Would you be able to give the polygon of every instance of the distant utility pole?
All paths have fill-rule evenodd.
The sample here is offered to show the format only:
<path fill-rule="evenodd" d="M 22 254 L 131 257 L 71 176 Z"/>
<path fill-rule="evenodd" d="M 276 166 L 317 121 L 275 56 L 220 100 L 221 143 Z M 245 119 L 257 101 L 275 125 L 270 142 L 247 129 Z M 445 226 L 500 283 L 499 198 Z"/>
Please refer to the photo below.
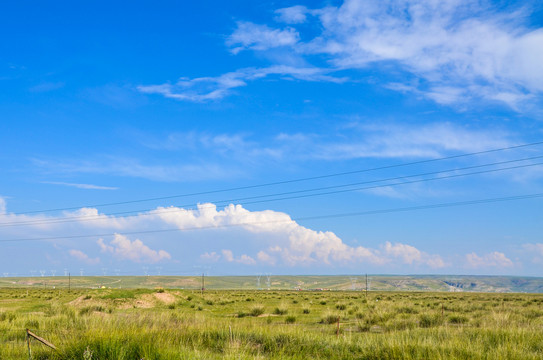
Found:
<path fill-rule="evenodd" d="M 201 291 L 202 297 L 205 289 L 205 281 L 204 277 L 205 275 L 206 274 L 202 273 L 202 282 Z"/>
<path fill-rule="evenodd" d="M 261 274 L 258 274 L 256 277 L 257 290 L 260 289 Z"/>

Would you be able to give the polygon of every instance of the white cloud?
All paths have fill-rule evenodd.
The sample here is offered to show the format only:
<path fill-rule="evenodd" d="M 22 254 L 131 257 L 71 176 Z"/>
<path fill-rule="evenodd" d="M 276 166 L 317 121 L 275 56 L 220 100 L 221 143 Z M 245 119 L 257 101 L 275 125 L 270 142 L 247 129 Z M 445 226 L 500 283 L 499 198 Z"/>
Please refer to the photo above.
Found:
<path fill-rule="evenodd" d="M 305 68 L 312 68 L 309 63 L 319 63 L 320 73 L 327 73 L 328 77 L 298 78 L 313 81 L 331 81 L 333 72 L 355 70 L 358 74 L 384 72 L 383 78 L 389 82 L 380 85 L 404 92 L 412 92 L 444 105 L 464 106 L 475 99 L 505 104 L 520 112 L 526 104 L 540 98 L 543 88 L 543 29 L 531 27 L 522 21 L 530 15 L 529 7 L 500 9 L 491 2 L 481 1 L 389 0 L 375 1 L 347 0 L 339 6 L 328 6 L 318 9 L 311 9 L 298 5 L 276 10 L 276 20 L 291 25 L 282 29 L 275 29 L 267 25 L 241 21 L 225 42 L 234 54 L 244 50 L 260 52 L 276 66 L 292 65 L 294 59 Z M 243 69 L 212 78 L 182 80 L 175 85 L 165 84 L 138 87 L 141 92 L 162 94 L 167 97 L 190 101 L 203 101 L 222 98 L 230 93 L 230 89 L 247 85 L 247 81 L 262 78 L 239 75 L 248 69 Z M 199 91 L 195 88 L 207 82 L 209 89 Z M 311 20 L 313 26 L 295 27 Z M 275 57 L 269 54 L 277 49 Z M 315 28 L 322 30 L 315 34 Z"/>
<path fill-rule="evenodd" d="M 226 73 L 216 77 L 205 77 L 190 79 L 186 78 L 182 78 L 175 84 L 148 85 L 136 87 L 139 91 L 149 94 L 159 94 L 169 98 L 180 100 L 196 102 L 202 102 L 220 99 L 231 94 L 233 89 L 246 86 L 247 82 L 272 76 L 278 76 L 284 79 L 290 80 L 294 79 L 308 81 L 322 81 L 338 83 L 346 81 L 346 78 L 335 77 L 328 75 L 329 70 L 309 66 L 299 67 L 288 65 L 273 65 L 273 66 L 262 68 L 245 68 L 232 72 Z"/>
<path fill-rule="evenodd" d="M 141 178 L 156 181 L 172 182 L 175 181 L 196 181 L 214 179 L 222 179 L 234 176 L 238 176 L 239 172 L 222 164 L 213 162 L 207 163 L 196 163 L 175 164 L 143 163 L 138 159 L 122 157 L 108 157 L 89 160 L 78 159 L 54 160 L 32 159 L 33 164 L 45 173 L 82 174 L 109 174 L 117 176 Z"/>
<path fill-rule="evenodd" d="M 355 247 L 349 246 L 333 233 L 312 230 L 302 226 L 291 219 L 287 214 L 268 210 L 251 212 L 245 209 L 240 205 L 229 205 L 219 212 L 213 204 L 200 204 L 197 210 L 183 210 L 179 212 L 157 212 L 158 216 L 168 223 L 176 225 L 178 229 L 239 226 L 251 233 L 269 235 L 265 240 L 261 240 L 261 249 L 257 254 L 257 259 L 262 262 L 270 264 L 277 263 L 278 258 L 286 265 L 290 266 L 320 264 L 340 264 L 364 262 L 381 265 L 399 259 L 402 264 L 426 265 L 435 268 L 446 266 L 439 256 L 419 252 L 418 259 L 412 259 L 412 253 L 419 251 L 411 246 L 403 244 L 387 244 L 383 253 L 378 250 L 366 248 L 361 246 Z M 248 255 L 236 258 L 231 250 L 222 250 L 222 256 L 226 261 L 252 264 L 256 261 Z"/>
<path fill-rule="evenodd" d="M 507 267 L 513 267 L 514 265 L 510 259 L 506 257 L 504 253 L 499 252 L 495 251 L 481 256 L 478 255 L 474 252 L 466 255 L 466 259 L 468 267 L 475 268 L 501 267 L 499 268 Z"/>
<path fill-rule="evenodd" d="M 344 138 L 342 142 L 327 142 L 313 143 L 309 146 L 312 150 L 312 157 L 331 160 L 375 157 L 373 158 L 439 157 L 448 152 L 455 151 L 474 152 L 509 146 L 512 142 L 508 138 L 510 134 L 497 130 L 476 130 L 445 122 L 439 123 L 431 123 L 415 126 L 392 124 L 364 125 L 354 124 L 350 131 L 355 131 L 355 136 L 351 135 L 352 139 Z"/>
<path fill-rule="evenodd" d="M 277 16 L 276 20 L 290 24 L 295 24 L 304 23 L 307 19 L 307 14 L 312 12 L 306 7 L 299 5 L 289 7 L 276 10 L 275 12 Z"/>
<path fill-rule="evenodd" d="M 421 251 L 414 247 L 410 245 L 399 243 L 391 244 L 390 242 L 386 242 L 384 246 L 384 253 L 394 259 L 400 260 L 404 264 L 414 265 L 424 264 L 432 268 L 442 268 L 446 266 L 446 265 L 442 258 L 438 255 L 431 255 Z"/>
<path fill-rule="evenodd" d="M 7 210 L 6 206 L 6 202 L 4 198 L 0 196 L 0 215 L 5 215 Z"/>
<path fill-rule="evenodd" d="M 241 21 L 237 23 L 237 29 L 227 38 L 226 43 L 228 46 L 232 47 L 231 51 L 235 54 L 245 49 L 260 50 L 260 51 L 272 48 L 295 45 L 299 39 L 299 35 L 296 30 L 292 28 L 278 29 L 272 29 L 265 25 L 254 24 L 254 23 Z"/>
<path fill-rule="evenodd" d="M 136 262 L 154 263 L 165 260 L 171 259 L 171 255 L 167 252 L 163 250 L 156 251 L 151 249 L 138 239 L 131 241 L 127 237 L 120 234 L 115 234 L 113 240 L 107 245 L 101 237 L 97 242 L 103 252 L 113 254 L 120 259 L 129 260 Z"/>
<path fill-rule="evenodd" d="M 99 257 L 94 258 L 90 258 L 88 255 L 83 252 L 79 250 L 74 249 L 70 249 L 72 250 L 69 250 L 69 254 L 73 257 L 87 264 L 92 265 L 98 264 L 100 261 Z"/>
<path fill-rule="evenodd" d="M 232 251 L 227 249 L 224 249 L 220 252 L 222 252 L 224 259 L 228 262 L 233 262 L 248 265 L 255 265 L 256 261 L 251 257 L 245 254 L 242 254 L 239 258 L 235 258 Z"/>
<path fill-rule="evenodd" d="M 264 251 L 259 251 L 257 254 L 257 259 L 261 262 L 266 264 L 275 265 L 276 261 L 276 259 Z"/>
<path fill-rule="evenodd" d="M 73 183 L 59 182 L 41 182 L 45 184 L 60 185 L 82 189 L 104 190 L 118 190 L 118 187 L 113 187 L 96 185 L 88 184 Z"/>
<path fill-rule="evenodd" d="M 215 262 L 219 260 L 221 256 L 215 252 L 207 252 L 201 255 L 200 256 L 201 259 L 206 261 Z"/>

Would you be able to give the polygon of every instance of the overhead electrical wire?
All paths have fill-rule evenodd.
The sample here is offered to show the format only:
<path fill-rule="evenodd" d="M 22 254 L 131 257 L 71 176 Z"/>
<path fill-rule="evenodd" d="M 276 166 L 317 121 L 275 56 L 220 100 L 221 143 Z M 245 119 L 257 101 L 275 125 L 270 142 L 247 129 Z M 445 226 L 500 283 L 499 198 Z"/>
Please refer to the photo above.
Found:
<path fill-rule="evenodd" d="M 225 204 L 247 200 L 254 200 L 244 202 L 245 205 L 250 204 L 269 202 L 310 197 L 373 189 L 378 188 L 432 181 L 496 172 L 543 165 L 543 163 L 534 163 L 503 168 L 443 176 L 433 178 L 421 179 L 403 182 L 347 189 L 300 195 L 295 195 L 310 192 L 334 189 L 359 185 L 377 183 L 445 173 L 505 164 L 510 163 L 532 160 L 543 158 L 543 156 L 536 156 L 534 157 L 484 164 L 446 170 L 425 173 L 382 179 L 338 185 L 293 191 L 272 194 L 260 195 L 210 202 L 216 204 Z M 159 214 L 191 210 L 195 210 L 194 204 L 176 206 L 176 209 L 165 209 L 161 210 L 151 209 L 144 209 L 103 214 L 93 215 L 77 216 L 62 218 L 32 220 L 26 221 L 0 223 L 0 227 L 6 227 L 32 225 L 39 225 L 57 223 L 63 223 L 79 221 L 86 221 L 101 220 L 104 216 L 121 215 L 137 212 L 150 212 L 145 214 L 126 215 L 122 217 L 124 218 L 139 216 L 151 216 Z M 261 199 L 273 196 L 284 196 L 279 198 Z M 286 195 L 293 195 L 295 196 L 285 196 Z"/>
<path fill-rule="evenodd" d="M 283 223 L 289 223 L 295 221 L 303 221 L 345 217 L 373 215 L 400 212 L 415 211 L 429 209 L 453 207 L 492 203 L 499 202 L 523 200 L 543 197 L 543 193 L 532 194 L 493 198 L 482 199 L 425 205 L 397 208 L 382 209 L 356 212 L 332 214 L 294 218 L 286 220 L 262 221 L 248 222 L 233 224 L 229 224 L 214 226 L 207 226 L 184 228 L 176 228 L 123 232 L 123 235 L 130 235 L 187 231 L 213 229 L 227 228 L 254 225 L 262 224 Z M 26 238 L 14 239 L 0 239 L 0 243 L 9 242 L 24 242 L 35 241 L 58 240 L 75 239 L 112 236 L 116 233 L 101 233 L 103 234 L 80 235 L 61 236 Z"/>
<path fill-rule="evenodd" d="M 190 193 L 166 196 L 114 202 L 59 208 L 54 208 L 30 211 L 14 213 L 12 215 L 23 215 L 61 211 L 74 210 L 84 207 L 102 207 L 118 205 L 122 205 L 145 202 L 178 198 L 201 195 L 205 195 L 232 191 L 253 189 L 257 188 L 294 183 L 313 180 L 342 176 L 388 169 L 409 166 L 454 159 L 516 149 L 540 145 L 542 145 L 543 141 L 517 145 L 475 152 L 417 161 L 405 163 L 395 164 L 378 167 L 342 172 L 322 175 L 295 179 L 251 185 L 220 189 Z"/>

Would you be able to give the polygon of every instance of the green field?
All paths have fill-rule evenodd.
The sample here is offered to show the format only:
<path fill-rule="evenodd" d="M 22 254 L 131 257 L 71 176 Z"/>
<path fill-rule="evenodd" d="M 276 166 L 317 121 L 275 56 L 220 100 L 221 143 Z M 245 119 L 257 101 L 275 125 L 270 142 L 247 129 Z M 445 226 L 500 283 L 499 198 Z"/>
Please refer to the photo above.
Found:
<path fill-rule="evenodd" d="M 246 290 L 196 290 L 198 282 L 195 276 L 194 289 L 166 288 L 147 288 L 133 289 L 121 281 L 101 289 L 84 289 L 75 281 L 71 290 L 66 289 L 59 278 L 50 280 L 49 284 L 0 289 L 0 359 L 29 359 L 25 335 L 27 328 L 55 345 L 59 351 L 50 349 L 35 340 L 31 341 L 32 359 L 354 359 L 543 359 L 543 294 L 452 292 L 342 291 Z M 93 287 L 114 278 L 94 279 Z M 147 281 L 161 282 L 158 277 Z"/>
<path fill-rule="evenodd" d="M 420 275 L 414 276 L 370 275 L 368 280 L 369 289 L 376 291 L 432 291 L 491 292 L 538 293 L 543 293 L 543 278 L 531 277 L 483 276 Z M 148 288 L 152 289 L 157 287 L 181 289 L 198 289 L 202 287 L 202 276 L 91 276 L 85 277 L 75 276 L 70 278 L 58 276 L 56 277 L 24 277 L 0 278 L 0 288 L 38 288 L 42 289 L 61 288 L 98 288 L 104 286 L 108 288 Z M 338 290 L 366 290 L 366 276 L 280 276 L 272 275 L 270 279 L 269 290 L 313 290 L 317 289 Z M 255 276 L 205 276 L 205 285 L 206 289 L 221 290 L 257 290 L 268 289 L 266 276 L 261 276 L 259 286 Z"/>

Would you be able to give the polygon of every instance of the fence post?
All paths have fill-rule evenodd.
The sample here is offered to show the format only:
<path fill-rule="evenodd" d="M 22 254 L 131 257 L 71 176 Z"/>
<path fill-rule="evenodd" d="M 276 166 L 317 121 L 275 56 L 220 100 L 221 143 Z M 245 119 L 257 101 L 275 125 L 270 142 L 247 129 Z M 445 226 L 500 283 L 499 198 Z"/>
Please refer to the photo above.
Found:
<path fill-rule="evenodd" d="M 32 358 L 31 352 L 31 348 L 30 341 L 31 341 L 30 336 L 28 332 L 28 328 L 26 331 L 26 336 L 28 351 L 28 359 L 31 360 Z"/>

